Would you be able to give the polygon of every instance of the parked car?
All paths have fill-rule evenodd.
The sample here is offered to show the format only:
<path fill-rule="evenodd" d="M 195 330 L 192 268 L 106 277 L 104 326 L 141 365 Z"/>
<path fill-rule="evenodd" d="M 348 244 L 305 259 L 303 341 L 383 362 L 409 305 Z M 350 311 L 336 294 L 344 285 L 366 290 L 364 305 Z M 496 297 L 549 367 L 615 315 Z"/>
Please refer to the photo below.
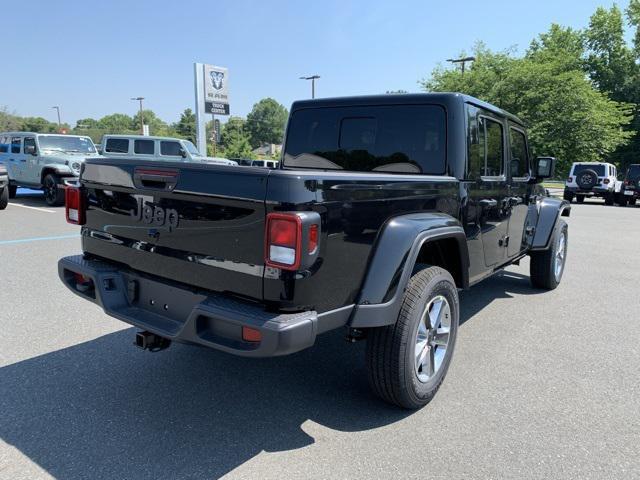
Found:
<path fill-rule="evenodd" d="M 640 164 L 631 164 L 628 168 L 622 182 L 621 190 L 618 196 L 618 203 L 620 206 L 635 205 L 637 200 L 640 196 Z"/>
<path fill-rule="evenodd" d="M 209 157 L 201 155 L 193 143 L 184 139 L 165 137 L 134 135 L 104 135 L 101 142 L 103 156 L 111 158 L 134 158 L 142 160 L 163 161 L 173 162 L 177 161 L 196 162 L 204 162 L 222 165 L 238 165 L 235 161 L 219 157 Z"/>
<path fill-rule="evenodd" d="M 368 375 L 373 391 L 386 401 L 407 408 L 420 408 L 432 399 L 446 375 L 455 346 L 460 314 L 458 293 L 529 255 L 532 286 L 544 289 L 556 289 L 563 276 L 567 251 L 569 202 L 545 196 L 539 183 L 553 175 L 555 159 L 548 157 L 531 158 L 525 128 L 519 118 L 483 101 L 459 94 L 406 94 L 299 101 L 292 104 L 281 167 L 277 170 L 170 162 L 142 163 L 132 158 L 88 160 L 78 187 L 67 189 L 67 218 L 82 227 L 82 254 L 59 260 L 59 278 L 74 293 L 101 306 L 106 313 L 140 328 L 135 344 L 144 349 L 163 350 L 173 341 L 192 343 L 251 358 L 290 354 L 314 345 L 317 335 L 342 327 L 351 341 L 365 339 Z"/>
<path fill-rule="evenodd" d="M 4 165 L 0 163 L 0 210 L 4 210 L 7 207 L 9 198 L 9 180 L 7 171 Z"/>
<path fill-rule="evenodd" d="M 613 205 L 616 198 L 616 193 L 620 191 L 620 183 L 617 179 L 617 169 L 615 165 L 609 163 L 599 162 L 580 162 L 573 163 L 565 183 L 564 194 L 564 200 L 571 202 L 575 198 L 578 203 L 583 203 L 584 199 L 588 197 L 597 197 L 605 199 L 605 205 Z"/>
<path fill-rule="evenodd" d="M 52 206 L 58 206 L 64 204 L 64 180 L 70 178 L 77 178 L 85 158 L 94 158 L 99 157 L 91 138 L 83 136 L 22 132 L 1 132 L 0 137 L 0 163 L 4 164 L 8 172 L 9 178 L 9 197 L 14 198 L 18 187 L 25 187 L 43 190 L 46 203 Z"/>

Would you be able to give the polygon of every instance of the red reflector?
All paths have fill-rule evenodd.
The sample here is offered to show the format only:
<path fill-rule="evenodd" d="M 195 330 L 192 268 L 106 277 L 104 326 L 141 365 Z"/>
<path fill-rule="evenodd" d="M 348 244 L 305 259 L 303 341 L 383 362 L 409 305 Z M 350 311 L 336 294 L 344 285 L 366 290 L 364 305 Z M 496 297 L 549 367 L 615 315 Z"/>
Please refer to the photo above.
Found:
<path fill-rule="evenodd" d="M 309 254 L 313 254 L 316 250 L 318 246 L 318 225 L 311 225 L 309 230 L 308 251 Z"/>
<path fill-rule="evenodd" d="M 567 180 L 567 182 L 571 183 L 573 180 L 573 178 L 572 177 L 568 177 Z"/>
<path fill-rule="evenodd" d="M 610 182 L 611 181 L 607 178 L 606 177 L 603 181 L 604 184 L 609 184 Z"/>
<path fill-rule="evenodd" d="M 249 342 L 260 342 L 262 339 L 262 335 L 260 331 L 249 327 L 243 326 L 242 329 L 242 340 Z"/>
<path fill-rule="evenodd" d="M 65 207 L 66 219 L 68 223 L 79 225 L 84 225 L 86 220 L 85 215 L 86 208 L 84 195 L 81 188 L 73 187 L 66 187 L 65 192 Z"/>
<path fill-rule="evenodd" d="M 74 273 L 74 278 L 76 283 L 81 284 L 87 283 L 91 282 L 91 279 L 89 277 L 85 277 L 85 276 L 79 273 Z"/>

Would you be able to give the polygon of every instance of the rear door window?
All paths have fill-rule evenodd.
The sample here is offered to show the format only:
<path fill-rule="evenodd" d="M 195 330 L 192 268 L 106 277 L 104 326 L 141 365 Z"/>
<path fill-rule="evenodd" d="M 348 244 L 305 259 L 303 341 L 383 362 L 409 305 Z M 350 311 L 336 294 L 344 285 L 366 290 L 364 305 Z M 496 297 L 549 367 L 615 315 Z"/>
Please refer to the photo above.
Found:
<path fill-rule="evenodd" d="M 8 153 L 9 149 L 9 138 L 5 136 L 1 137 L 0 138 L 0 153 Z"/>
<path fill-rule="evenodd" d="M 579 164 L 574 166 L 573 176 L 577 176 L 581 173 L 587 170 L 592 170 L 596 173 L 598 177 L 605 177 L 605 164 L 592 164 L 594 165 L 586 164 Z"/>
<path fill-rule="evenodd" d="M 171 141 L 161 141 L 160 144 L 161 155 L 166 156 L 181 156 L 181 146 L 179 142 Z"/>
<path fill-rule="evenodd" d="M 112 138 L 108 138 L 106 142 L 105 148 L 105 152 L 112 153 L 119 153 L 124 154 L 128 153 L 129 149 L 129 139 Z"/>
<path fill-rule="evenodd" d="M 283 165 L 287 167 L 368 172 L 445 174 L 446 167 L 446 119 L 444 107 L 433 105 L 393 105 L 389 106 L 357 106 L 302 109 L 294 112 L 290 120 Z"/>
<path fill-rule="evenodd" d="M 155 146 L 155 140 L 135 140 L 134 143 L 134 154 L 154 155 L 155 151 L 154 144 Z"/>

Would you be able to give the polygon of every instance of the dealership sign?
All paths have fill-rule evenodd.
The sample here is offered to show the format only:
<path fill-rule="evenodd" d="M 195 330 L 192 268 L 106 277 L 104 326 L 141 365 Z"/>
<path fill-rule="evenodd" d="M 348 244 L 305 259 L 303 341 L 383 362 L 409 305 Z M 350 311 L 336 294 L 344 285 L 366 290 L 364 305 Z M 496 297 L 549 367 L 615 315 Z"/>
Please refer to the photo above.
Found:
<path fill-rule="evenodd" d="M 204 76 L 203 80 L 205 93 L 204 99 L 205 101 L 205 112 L 213 114 L 229 115 L 230 111 L 229 105 L 228 82 L 228 69 L 211 65 L 204 64 Z"/>

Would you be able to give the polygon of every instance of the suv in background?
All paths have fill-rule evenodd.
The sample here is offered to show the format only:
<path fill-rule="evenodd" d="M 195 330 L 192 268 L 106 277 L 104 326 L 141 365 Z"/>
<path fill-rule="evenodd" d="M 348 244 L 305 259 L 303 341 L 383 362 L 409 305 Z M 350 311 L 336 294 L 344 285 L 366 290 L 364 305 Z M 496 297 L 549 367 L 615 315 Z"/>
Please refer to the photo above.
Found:
<path fill-rule="evenodd" d="M 102 153 L 105 157 L 116 158 L 132 158 L 156 161 L 171 161 L 204 162 L 222 165 L 238 165 L 235 161 L 219 157 L 209 157 L 201 155 L 193 143 L 188 140 L 170 137 L 157 137 L 137 135 L 104 135 L 101 142 Z"/>
<path fill-rule="evenodd" d="M 51 206 L 59 206 L 64 204 L 64 179 L 79 176 L 82 163 L 87 158 L 100 157 L 90 137 L 69 135 L 22 132 L 2 132 L 0 136 L 0 162 L 6 167 L 9 177 L 9 197 L 14 198 L 18 187 L 25 187 L 43 190 L 46 203 Z"/>
<path fill-rule="evenodd" d="M 627 170 L 621 186 L 620 192 L 618 196 L 618 203 L 620 206 L 635 205 L 637 200 L 640 196 L 640 164 L 631 164 Z"/>
<path fill-rule="evenodd" d="M 578 203 L 583 203 L 585 197 L 599 197 L 604 199 L 606 205 L 613 205 L 615 200 L 617 187 L 617 170 L 614 164 L 599 162 L 579 162 L 573 164 L 565 184 L 564 193 L 564 199 L 570 202 L 575 198 Z"/>

